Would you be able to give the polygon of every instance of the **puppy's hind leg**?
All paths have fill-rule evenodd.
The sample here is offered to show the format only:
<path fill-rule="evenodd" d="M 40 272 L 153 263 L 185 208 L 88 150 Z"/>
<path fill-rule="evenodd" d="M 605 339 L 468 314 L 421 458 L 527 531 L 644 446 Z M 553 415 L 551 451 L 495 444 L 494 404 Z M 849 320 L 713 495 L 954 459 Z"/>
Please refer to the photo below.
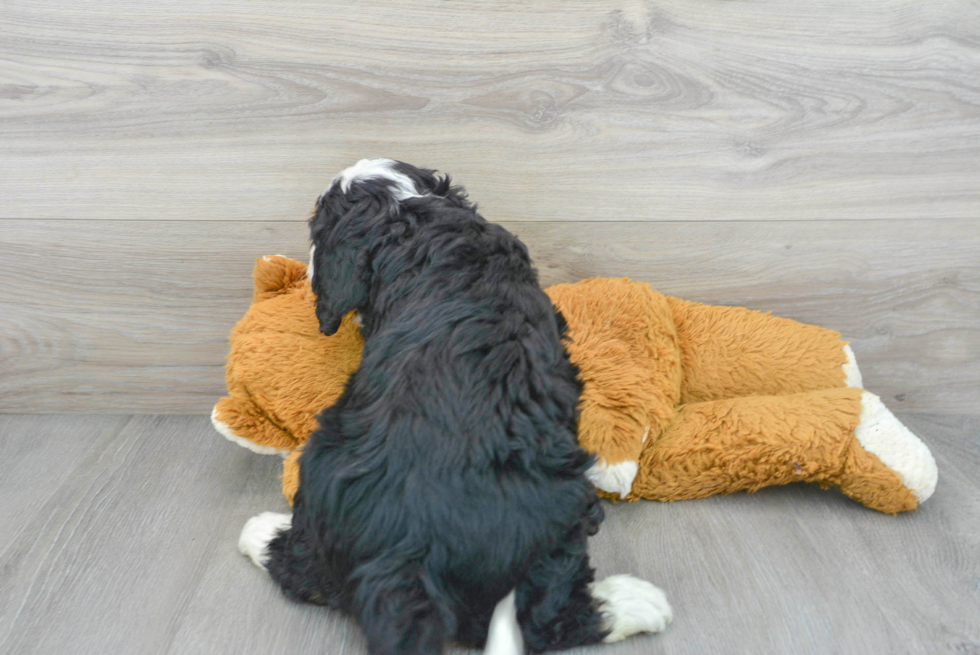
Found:
<path fill-rule="evenodd" d="M 360 578 L 354 601 L 355 611 L 367 637 L 368 650 L 371 655 L 440 655 L 444 645 L 455 633 L 455 616 L 447 599 L 442 598 L 421 564 L 414 562 L 397 563 L 387 557 L 381 557 L 363 567 L 354 575 Z"/>
<path fill-rule="evenodd" d="M 268 571 L 282 589 L 285 595 L 296 600 L 338 607 L 340 599 L 330 577 L 330 572 L 313 560 L 315 551 L 302 531 L 292 526 L 292 515 L 266 512 L 248 520 L 239 539 L 239 550 L 261 568 Z"/>
<path fill-rule="evenodd" d="M 613 642 L 641 632 L 658 632 L 672 620 L 672 611 L 662 591 L 648 582 L 626 575 L 613 576 L 594 584 L 594 570 L 589 566 L 585 534 L 582 530 L 578 536 L 572 536 L 555 551 L 535 564 L 517 592 L 518 615 L 525 642 L 531 652 L 562 649 L 604 641 Z"/>
<path fill-rule="evenodd" d="M 526 648 L 530 652 L 563 649 L 600 642 L 606 634 L 600 604 L 589 591 L 595 574 L 589 563 L 586 544 L 585 526 L 579 526 L 556 550 L 534 563 L 523 581 L 518 585 L 516 595 L 517 615 Z"/>
<path fill-rule="evenodd" d="M 291 528 L 292 515 L 269 512 L 265 512 L 257 516 L 251 518 L 245 525 L 241 533 L 238 544 L 239 551 L 250 558 L 255 565 L 265 570 L 270 557 L 269 544 L 281 533 Z"/>

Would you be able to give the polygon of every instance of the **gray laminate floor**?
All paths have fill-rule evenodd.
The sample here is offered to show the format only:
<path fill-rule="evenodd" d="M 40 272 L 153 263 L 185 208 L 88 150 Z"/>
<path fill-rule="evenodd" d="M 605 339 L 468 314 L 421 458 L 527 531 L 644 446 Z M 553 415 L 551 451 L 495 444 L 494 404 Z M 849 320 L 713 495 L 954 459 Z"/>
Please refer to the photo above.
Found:
<path fill-rule="evenodd" d="M 236 552 L 237 535 L 246 518 L 261 511 L 286 509 L 278 490 L 279 459 L 256 455 L 220 439 L 203 416 L 10 416 L 0 416 L 0 653 L 212 653 L 247 654 L 364 653 L 364 641 L 356 625 L 334 612 L 285 600 L 266 576 Z M 941 468 L 937 494 L 917 513 L 892 518 L 862 508 L 837 493 L 803 485 L 770 489 L 758 493 L 667 504 L 645 502 L 608 507 L 606 521 L 591 546 L 599 576 L 625 571 L 654 581 L 667 590 L 677 617 L 666 633 L 587 650 L 591 653 L 980 653 L 980 418 L 910 415 L 902 418 L 931 445 Z"/>

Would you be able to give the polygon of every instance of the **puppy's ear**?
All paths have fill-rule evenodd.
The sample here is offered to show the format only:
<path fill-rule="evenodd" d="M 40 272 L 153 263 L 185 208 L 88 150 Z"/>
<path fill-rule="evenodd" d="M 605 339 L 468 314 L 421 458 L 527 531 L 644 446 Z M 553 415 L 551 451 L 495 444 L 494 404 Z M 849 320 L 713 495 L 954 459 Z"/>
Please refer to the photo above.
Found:
<path fill-rule="evenodd" d="M 352 310 L 360 308 L 368 301 L 372 278 L 372 251 L 386 232 L 386 225 L 397 205 L 385 181 L 362 180 L 352 184 L 346 190 L 334 182 L 318 200 L 315 211 L 309 222 L 311 239 L 315 247 L 311 257 L 313 268 L 311 279 L 312 290 L 317 295 L 316 310 L 321 332 L 329 337 L 337 331 L 344 316 Z"/>
<path fill-rule="evenodd" d="M 335 334 L 346 314 L 364 304 L 368 298 L 367 252 L 359 252 L 354 245 L 343 245 L 332 249 L 319 244 L 313 252 L 313 275 L 311 279 L 312 290 L 317 295 L 316 304 L 316 313 L 322 333 L 328 336 Z"/>

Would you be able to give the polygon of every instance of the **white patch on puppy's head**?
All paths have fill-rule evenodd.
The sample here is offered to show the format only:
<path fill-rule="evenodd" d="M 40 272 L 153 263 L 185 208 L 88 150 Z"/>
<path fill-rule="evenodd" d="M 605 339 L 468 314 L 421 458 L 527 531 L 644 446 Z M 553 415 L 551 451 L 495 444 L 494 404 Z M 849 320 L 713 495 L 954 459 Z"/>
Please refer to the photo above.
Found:
<path fill-rule="evenodd" d="M 349 191 L 351 185 L 354 181 L 372 179 L 384 179 L 392 182 L 391 190 L 394 198 L 400 201 L 410 198 L 420 196 L 414 182 L 406 175 L 395 170 L 396 161 L 379 157 L 378 159 L 362 159 L 352 166 L 344 170 L 333 179 L 330 186 L 325 190 L 323 195 L 327 194 L 334 185 L 339 185 L 340 190 L 345 193 Z"/>

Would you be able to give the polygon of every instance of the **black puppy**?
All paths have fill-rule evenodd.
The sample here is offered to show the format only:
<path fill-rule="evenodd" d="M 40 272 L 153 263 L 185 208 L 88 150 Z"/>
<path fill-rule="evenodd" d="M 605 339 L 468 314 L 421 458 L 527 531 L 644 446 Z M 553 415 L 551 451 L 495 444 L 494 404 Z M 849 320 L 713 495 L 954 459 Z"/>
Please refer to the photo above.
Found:
<path fill-rule="evenodd" d="M 363 359 L 337 404 L 323 411 L 300 460 L 300 481 L 292 516 L 268 513 L 252 518 L 241 534 L 240 549 L 268 571 L 289 597 L 339 608 L 354 614 L 365 630 L 371 654 L 438 653 L 449 639 L 473 646 L 488 642 L 488 653 L 519 653 L 522 641 L 532 651 L 566 648 L 664 628 L 672 614 L 661 590 L 631 576 L 614 576 L 594 585 L 585 542 L 602 521 L 602 509 L 584 473 L 591 461 L 576 441 L 576 423 L 581 384 L 563 346 L 564 322 L 540 288 L 525 245 L 503 228 L 486 221 L 450 179 L 397 161 L 364 160 L 340 174 L 319 199 L 310 225 L 313 244 L 310 272 L 322 333 L 334 334 L 345 314 L 356 309 L 362 322 Z"/>

